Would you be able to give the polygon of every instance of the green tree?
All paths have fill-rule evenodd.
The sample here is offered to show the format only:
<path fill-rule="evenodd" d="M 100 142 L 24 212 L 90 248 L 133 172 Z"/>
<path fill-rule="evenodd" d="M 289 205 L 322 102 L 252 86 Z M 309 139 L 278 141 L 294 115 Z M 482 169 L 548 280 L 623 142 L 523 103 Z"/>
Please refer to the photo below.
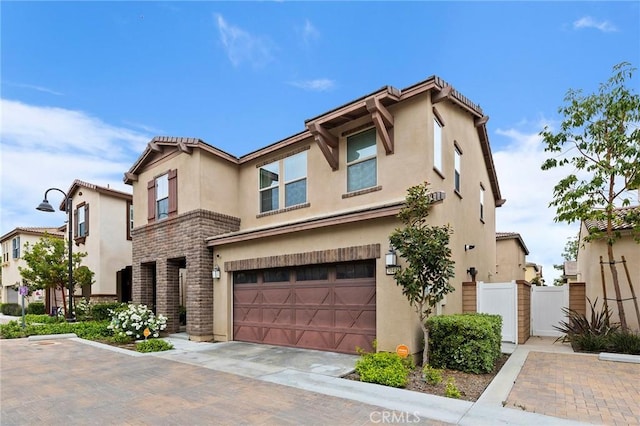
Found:
<path fill-rule="evenodd" d="M 67 242 L 62 239 L 53 237 L 49 235 L 45 235 L 37 242 L 31 246 L 27 241 L 22 258 L 28 266 L 18 268 L 24 284 L 29 287 L 29 293 L 35 290 L 49 288 L 60 290 L 63 295 L 68 285 L 68 257 Z M 73 253 L 73 287 L 93 284 L 94 273 L 86 266 L 81 265 L 82 259 L 88 254 L 84 253 Z M 66 315 L 67 304 L 63 301 L 63 305 Z"/>
<path fill-rule="evenodd" d="M 578 236 L 568 238 L 563 251 L 562 255 L 563 261 L 573 261 L 577 260 L 578 251 L 579 245 L 579 241 Z M 555 286 L 560 286 L 566 283 L 566 278 L 555 278 L 554 283 Z M 560 264 L 554 264 L 553 268 L 564 272 L 564 262 Z"/>
<path fill-rule="evenodd" d="M 434 226 L 429 224 L 427 220 L 432 205 L 427 182 L 410 188 L 409 187 L 406 203 L 398 215 L 405 227 L 395 230 L 390 236 L 390 241 L 393 246 L 406 261 L 408 265 L 395 273 L 394 278 L 418 316 L 424 338 L 423 365 L 428 365 L 429 331 L 426 325 L 426 320 L 432 312 L 437 303 L 441 301 L 445 295 L 455 290 L 448 282 L 454 277 L 454 262 L 451 258 L 451 251 L 448 245 L 452 231 L 449 226 Z"/>
<path fill-rule="evenodd" d="M 608 81 L 600 85 L 596 93 L 585 95 L 579 90 L 569 90 L 565 97 L 565 105 L 558 109 L 564 118 L 557 133 L 547 127 L 540 133 L 546 146 L 544 151 L 556 154 L 543 163 L 542 169 L 546 170 L 569 165 L 570 171 L 554 188 L 554 199 L 549 205 L 556 208 L 555 220 L 571 223 L 575 221 L 596 220 L 606 224 L 605 231 L 594 230 L 584 237 L 585 241 L 602 238 L 607 242 L 607 256 L 617 301 L 617 306 L 622 328 L 627 329 L 626 317 L 621 298 L 621 293 L 613 246 L 620 234 L 614 229 L 623 220 L 633 220 L 635 232 L 640 232 L 640 223 L 636 214 L 622 219 L 615 212 L 616 206 L 630 206 L 630 190 L 639 188 L 640 183 L 640 97 L 627 84 L 635 70 L 627 63 L 620 63 L 613 68 L 613 74 Z"/>

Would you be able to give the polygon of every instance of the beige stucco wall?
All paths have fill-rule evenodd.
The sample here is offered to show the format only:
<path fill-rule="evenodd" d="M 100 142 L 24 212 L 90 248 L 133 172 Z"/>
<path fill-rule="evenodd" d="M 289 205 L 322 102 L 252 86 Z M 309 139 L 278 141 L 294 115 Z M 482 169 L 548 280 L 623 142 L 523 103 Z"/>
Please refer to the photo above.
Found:
<path fill-rule="evenodd" d="M 581 245 L 578 252 L 578 281 L 584 281 L 586 285 L 586 295 L 593 302 L 597 299 L 597 310 L 602 307 L 604 296 L 602 286 L 602 278 L 600 264 L 600 255 L 604 262 L 608 261 L 606 241 L 599 240 Z M 621 262 L 621 255 L 625 257 L 636 296 L 640 298 L 640 245 L 635 242 L 627 231 L 613 246 L 615 260 Z M 616 264 L 622 300 L 632 298 L 630 286 L 622 263 Z M 626 319 L 629 327 L 638 331 L 640 328 L 633 301 L 625 300 L 624 305 Z M 612 299 L 616 298 L 610 266 L 605 263 L 604 270 L 607 298 Z M 615 300 L 609 300 L 608 304 L 613 313 L 614 320 L 619 321 L 617 304 Z M 580 237 L 584 237 L 586 230 L 583 224 Z M 587 315 L 591 315 L 588 308 Z"/>
<path fill-rule="evenodd" d="M 25 247 L 27 243 L 32 246 L 39 241 L 42 236 L 22 233 L 18 233 L 10 236 L 7 241 L 9 257 L 8 262 L 2 262 L 2 281 L 1 302 L 6 303 L 10 300 L 21 300 L 13 294 L 7 292 L 14 292 L 13 287 L 16 283 L 19 285 L 22 281 L 18 267 L 23 268 L 27 266 L 23 258 Z M 12 240 L 16 237 L 20 237 L 20 242 L 21 246 L 19 259 L 12 259 Z M 25 303 L 34 300 L 42 300 L 42 297 L 37 297 L 33 296 L 25 299 Z M 6 242 L 3 239 L 2 243 Z"/>
<path fill-rule="evenodd" d="M 517 239 L 511 238 L 496 241 L 496 273 L 494 282 L 509 282 L 513 280 L 525 280 L 526 260 L 526 255 Z"/>
<path fill-rule="evenodd" d="M 95 273 L 91 293 L 103 295 L 116 295 L 117 291 L 116 273 L 132 263 L 131 241 L 127 239 L 127 200 L 98 192 L 90 188 L 80 187 L 72 195 L 74 213 L 80 203 L 89 203 L 89 233 L 84 242 L 73 246 L 74 252 L 83 252 L 88 254 L 83 259 L 82 264 L 88 267 Z M 76 289 L 76 294 L 80 294 L 80 289 Z"/>

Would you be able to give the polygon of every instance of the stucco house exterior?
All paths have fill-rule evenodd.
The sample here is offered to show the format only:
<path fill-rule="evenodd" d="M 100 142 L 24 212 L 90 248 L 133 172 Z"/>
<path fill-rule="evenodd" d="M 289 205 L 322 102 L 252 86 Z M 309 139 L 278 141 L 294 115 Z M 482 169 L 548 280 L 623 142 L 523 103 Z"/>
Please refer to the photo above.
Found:
<path fill-rule="evenodd" d="M 21 303 L 17 288 L 21 284 L 22 280 L 18 267 L 26 268 L 26 263 L 23 258 L 25 248 L 28 243 L 31 247 L 40 240 L 43 236 L 47 235 L 57 238 L 64 238 L 64 233 L 61 228 L 47 227 L 17 227 L 0 237 L 0 242 L 2 258 L 2 285 L 0 295 L 0 301 L 3 303 Z M 44 300 L 44 292 L 38 292 L 24 299 L 26 305 L 31 301 L 39 301 Z"/>
<path fill-rule="evenodd" d="M 91 302 L 116 301 L 126 302 L 132 300 L 131 291 L 132 242 L 131 235 L 133 209 L 132 194 L 76 179 L 66 193 L 72 198 L 73 214 L 73 228 L 74 252 L 86 252 L 87 256 L 83 258 L 82 263 L 94 272 L 94 284 L 89 288 L 76 289 L 76 294 L 88 298 Z M 66 207 L 66 199 L 62 199 L 60 206 L 61 211 Z M 64 237 L 69 236 L 65 224 Z"/>
<path fill-rule="evenodd" d="M 496 262 L 495 209 L 503 204 L 492 157 L 486 126 L 488 116 L 475 104 L 436 76 L 401 90 L 388 86 L 305 121 L 305 130 L 238 158 L 195 138 L 154 137 L 123 179 L 133 187 L 133 202 L 137 207 L 133 219 L 133 301 L 147 304 L 168 317 L 168 331 L 177 331 L 181 275 L 186 282 L 187 333 L 192 340 L 237 340 L 354 353 L 357 346 L 368 350 L 376 338 L 378 350 L 391 351 L 399 344 L 406 344 L 414 354 L 421 350 L 421 333 L 415 314 L 386 268 L 385 255 L 389 250 L 389 235 L 401 223 L 396 219 L 409 187 L 428 181 L 435 195 L 430 221 L 435 224 L 450 224 L 454 232 L 450 244 L 455 262 L 454 292 L 448 295 L 438 310 L 443 313 L 462 312 L 462 282 L 471 280 L 467 271 L 474 266 L 478 280 L 493 282 Z M 465 245 L 475 245 L 475 250 L 465 250 Z"/>
<path fill-rule="evenodd" d="M 601 309 L 605 296 L 605 290 L 607 300 L 615 321 L 619 321 L 618 309 L 611 271 L 608 261 L 606 240 L 599 239 L 588 242 L 583 242 L 584 237 L 596 229 L 602 231 L 606 230 L 606 223 L 602 221 L 584 221 L 581 225 L 576 270 L 577 279 L 586 283 L 586 296 L 594 303 L 597 297 L 597 309 Z M 622 301 L 628 326 L 637 332 L 640 328 L 634 305 L 629 279 L 634 288 L 635 296 L 640 298 L 640 244 L 633 239 L 639 235 L 634 234 L 632 225 L 624 219 L 629 211 L 638 211 L 640 205 L 615 209 L 616 217 L 614 224 L 614 230 L 620 232 L 620 237 L 613 246 Z M 605 285 L 603 290 L 600 258 L 602 256 Z M 629 276 L 627 276 L 622 259 L 624 255 Z"/>
<path fill-rule="evenodd" d="M 530 253 L 524 241 L 519 233 L 513 232 L 497 232 L 495 237 L 496 243 L 496 274 L 493 280 L 495 282 L 509 282 L 513 280 L 527 280 L 527 269 L 526 256 Z"/>

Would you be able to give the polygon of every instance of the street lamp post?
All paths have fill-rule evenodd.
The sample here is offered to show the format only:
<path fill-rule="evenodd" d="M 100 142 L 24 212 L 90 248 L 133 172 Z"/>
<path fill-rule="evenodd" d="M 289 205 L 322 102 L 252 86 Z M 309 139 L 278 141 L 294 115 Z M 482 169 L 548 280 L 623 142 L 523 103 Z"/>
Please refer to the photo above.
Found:
<path fill-rule="evenodd" d="M 69 296 L 67 316 L 67 322 L 75 322 L 75 318 L 73 314 L 73 268 L 72 249 L 73 243 L 72 238 L 73 234 L 72 213 L 72 199 L 63 191 L 57 188 L 48 188 L 44 195 L 44 199 L 36 209 L 40 211 L 50 212 L 54 212 L 55 210 L 47 200 L 47 195 L 49 191 L 54 190 L 61 192 L 64 196 L 66 201 L 66 205 L 65 209 L 68 215 L 68 222 L 67 226 L 68 230 L 68 288 Z"/>

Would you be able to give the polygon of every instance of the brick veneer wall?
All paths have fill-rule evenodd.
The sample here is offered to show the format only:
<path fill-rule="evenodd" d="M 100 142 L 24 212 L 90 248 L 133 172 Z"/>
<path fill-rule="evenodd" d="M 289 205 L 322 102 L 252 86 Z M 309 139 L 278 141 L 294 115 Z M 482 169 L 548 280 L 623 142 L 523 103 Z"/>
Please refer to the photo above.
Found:
<path fill-rule="evenodd" d="M 213 263 L 212 252 L 207 246 L 205 238 L 212 236 L 239 230 L 241 219 L 200 209 L 136 228 L 132 232 L 133 259 L 132 284 L 132 298 L 135 303 L 153 304 L 153 267 L 156 275 L 156 313 L 168 316 L 167 332 L 175 332 L 179 330 L 179 279 L 178 272 L 181 267 L 187 268 L 185 291 L 188 316 L 187 332 L 192 340 L 211 340 L 213 336 L 213 280 L 211 275 Z"/>
<path fill-rule="evenodd" d="M 584 282 L 573 282 L 569 284 L 569 308 L 581 314 L 586 315 L 587 311 L 586 306 L 586 286 Z"/>
<path fill-rule="evenodd" d="M 517 286 L 518 310 L 517 314 L 518 316 L 518 344 L 524 344 L 529 339 L 531 332 L 531 285 L 529 282 L 522 280 L 516 280 Z"/>

